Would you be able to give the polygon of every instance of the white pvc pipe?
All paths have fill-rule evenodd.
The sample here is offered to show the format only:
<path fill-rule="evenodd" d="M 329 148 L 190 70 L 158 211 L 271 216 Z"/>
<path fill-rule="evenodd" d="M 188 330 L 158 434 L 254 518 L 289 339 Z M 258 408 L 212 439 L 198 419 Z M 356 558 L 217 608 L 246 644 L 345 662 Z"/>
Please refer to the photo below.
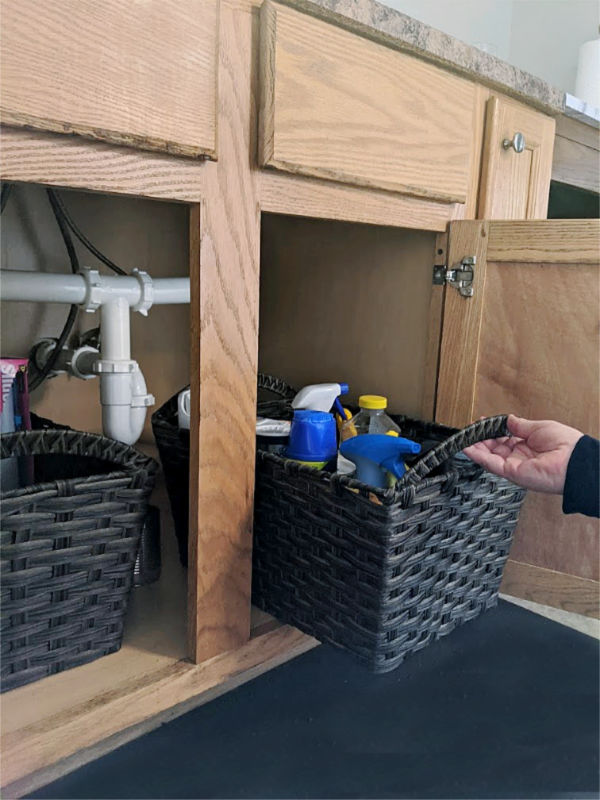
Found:
<path fill-rule="evenodd" d="M 130 361 L 130 331 L 129 306 L 124 298 L 117 297 L 117 298 L 100 306 L 101 347 L 102 359 L 113 361 Z"/>
<path fill-rule="evenodd" d="M 22 302 L 44 302 L 74 304 L 82 304 L 86 297 L 86 281 L 81 274 L 67 274 L 45 273 L 17 270 L 0 270 L 0 295 L 3 300 Z M 109 302 L 116 297 L 124 299 L 129 306 L 135 306 L 140 302 L 142 289 L 137 278 L 129 276 L 109 276 L 99 275 L 96 291 L 99 303 Z M 151 281 L 153 293 L 152 304 L 184 304 L 190 302 L 190 278 L 158 278 Z"/>
<path fill-rule="evenodd" d="M 154 398 L 147 393 L 146 384 L 138 364 L 131 360 L 129 307 L 136 307 L 143 312 L 153 304 L 190 303 L 190 278 L 166 278 L 154 280 L 144 274 L 138 276 L 104 276 L 97 273 L 62 275 L 0 269 L 0 294 L 4 300 L 16 301 L 65 303 L 100 309 L 101 337 L 101 356 L 94 364 L 94 372 L 99 373 L 103 428 L 107 436 L 132 445 L 140 438 L 145 421 L 147 406 L 154 402 Z"/>

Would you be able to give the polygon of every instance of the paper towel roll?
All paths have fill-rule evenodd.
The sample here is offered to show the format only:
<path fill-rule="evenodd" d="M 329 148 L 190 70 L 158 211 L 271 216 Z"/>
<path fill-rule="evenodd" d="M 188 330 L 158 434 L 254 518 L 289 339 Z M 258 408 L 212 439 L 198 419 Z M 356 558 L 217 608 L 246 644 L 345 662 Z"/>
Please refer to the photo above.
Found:
<path fill-rule="evenodd" d="M 575 91 L 576 96 L 582 100 L 596 107 L 600 107 L 600 38 L 586 42 L 580 46 Z"/>

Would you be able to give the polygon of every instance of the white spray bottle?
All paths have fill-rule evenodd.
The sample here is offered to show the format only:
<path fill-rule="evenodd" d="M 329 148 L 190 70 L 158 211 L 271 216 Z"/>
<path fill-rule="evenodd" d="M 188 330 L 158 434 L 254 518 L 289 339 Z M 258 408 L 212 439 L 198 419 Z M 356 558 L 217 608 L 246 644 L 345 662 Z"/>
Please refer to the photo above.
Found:
<path fill-rule="evenodd" d="M 348 384 L 344 383 L 324 383 L 322 384 L 308 385 L 301 389 L 296 395 L 291 403 L 292 408 L 297 409 L 310 410 L 326 412 L 330 412 L 334 405 L 337 413 L 341 416 L 342 420 L 346 419 L 338 396 L 347 394 L 349 390 Z"/>

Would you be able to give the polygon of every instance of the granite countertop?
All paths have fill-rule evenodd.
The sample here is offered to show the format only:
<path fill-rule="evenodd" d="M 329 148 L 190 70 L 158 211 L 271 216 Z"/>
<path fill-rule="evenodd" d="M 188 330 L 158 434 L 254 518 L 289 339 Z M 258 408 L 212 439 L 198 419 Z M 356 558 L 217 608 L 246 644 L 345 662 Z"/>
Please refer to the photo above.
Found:
<path fill-rule="evenodd" d="M 470 78 L 534 106 L 551 115 L 564 114 L 594 127 L 600 127 L 600 109 L 595 107 L 500 59 L 374 0 L 282 0 L 287 4 L 318 17 L 325 19 L 368 38 L 387 44 L 435 63 L 464 77 Z"/>

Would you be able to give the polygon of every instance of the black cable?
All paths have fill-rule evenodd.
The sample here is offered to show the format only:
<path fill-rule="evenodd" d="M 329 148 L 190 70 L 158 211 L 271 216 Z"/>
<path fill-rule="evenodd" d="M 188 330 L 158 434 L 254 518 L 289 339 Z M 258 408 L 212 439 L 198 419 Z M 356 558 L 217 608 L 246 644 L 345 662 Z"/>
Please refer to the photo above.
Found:
<path fill-rule="evenodd" d="M 13 187 L 13 183 L 3 183 L 1 188 L 0 209 L 1 214 L 4 210 L 6 205 Z"/>
<path fill-rule="evenodd" d="M 93 244 L 78 227 L 71 217 L 65 206 L 61 197 L 53 190 L 48 191 L 52 191 L 53 197 L 72 232 L 77 238 L 92 254 L 113 271 L 121 275 L 126 275 L 127 273 L 101 252 Z"/>
<path fill-rule="evenodd" d="M 54 367 L 71 332 L 78 314 L 78 305 L 72 304 L 66 322 L 53 350 L 42 369 L 35 368 L 34 375 L 28 387 L 31 392 L 40 386 Z M 79 273 L 79 262 L 68 227 L 53 189 L 47 189 L 47 195 L 69 256 L 72 273 Z"/>

